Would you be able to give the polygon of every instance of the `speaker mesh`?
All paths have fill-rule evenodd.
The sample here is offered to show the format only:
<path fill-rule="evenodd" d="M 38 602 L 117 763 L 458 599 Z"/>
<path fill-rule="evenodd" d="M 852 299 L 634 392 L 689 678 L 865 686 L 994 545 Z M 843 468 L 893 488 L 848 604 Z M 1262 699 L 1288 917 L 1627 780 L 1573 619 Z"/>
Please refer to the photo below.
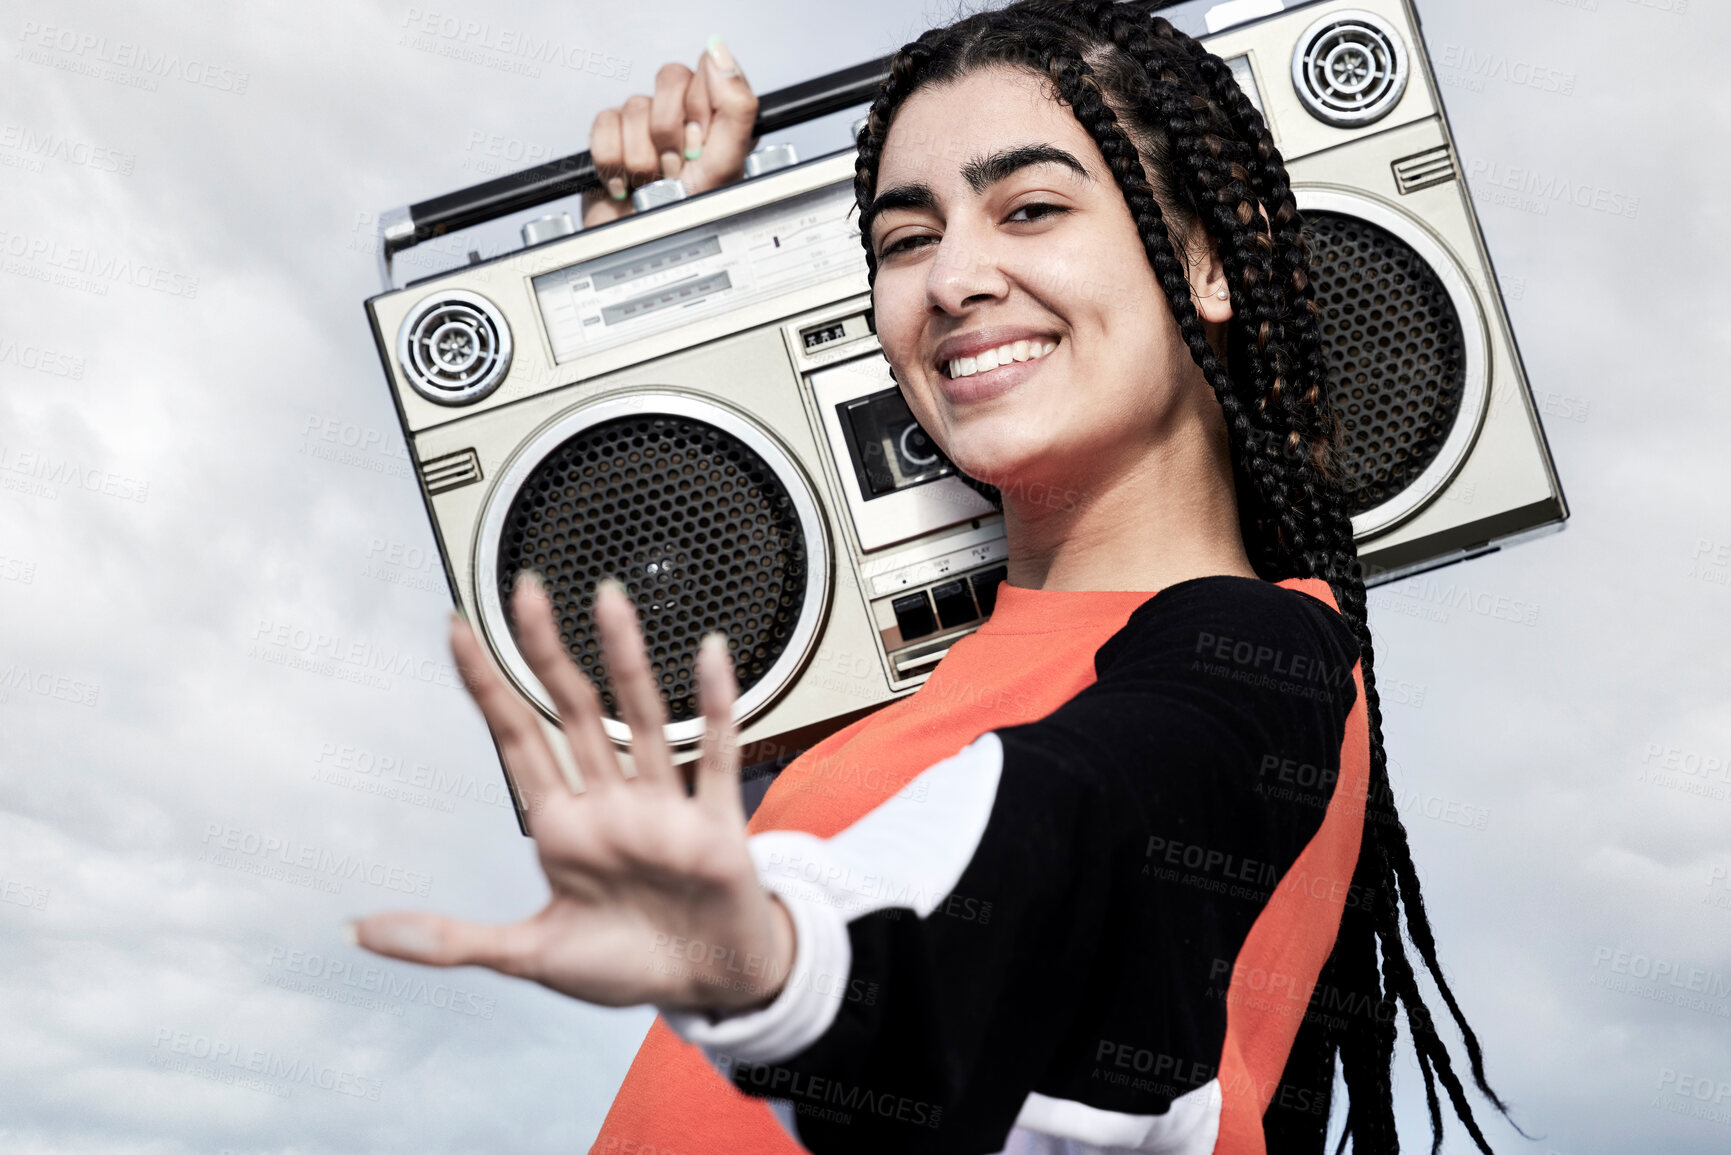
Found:
<path fill-rule="evenodd" d="M 399 347 L 400 364 L 405 375 L 416 391 L 432 400 L 446 402 L 473 401 L 491 391 L 502 379 L 510 363 L 511 346 L 508 328 L 498 310 L 474 293 L 455 293 L 444 298 L 424 300 L 405 320 Z"/>
<path fill-rule="evenodd" d="M 1405 490 L 1435 460 L 1458 416 L 1464 396 L 1466 353 L 1461 322 L 1445 288 L 1428 263 L 1395 235 L 1355 216 L 1315 211 L 1305 218 L 1334 406 L 1344 425 L 1346 490 L 1352 516 L 1374 508 Z"/>
<path fill-rule="evenodd" d="M 620 719 L 617 702 L 604 677 L 600 636 L 592 616 L 594 585 L 608 574 L 622 579 L 639 612 L 650 660 L 674 723 L 699 717 L 694 663 L 702 634 L 717 629 L 727 636 L 741 693 L 759 682 L 787 646 L 805 606 L 808 549 L 794 504 L 782 482 L 760 456 L 732 434 L 700 420 L 665 414 L 643 414 L 599 422 L 565 441 L 532 470 L 511 504 L 501 536 L 497 580 L 506 606 L 519 569 L 535 568 L 546 578 L 564 644 L 595 684 L 610 718 Z"/>
<path fill-rule="evenodd" d="M 1398 34 L 1370 13 L 1344 12 L 1339 20 L 1320 22 L 1312 27 L 1295 48 L 1294 78 L 1300 99 L 1314 115 L 1330 124 L 1345 126 L 1369 124 L 1390 112 L 1403 93 L 1407 77 L 1405 53 L 1398 41 Z"/>

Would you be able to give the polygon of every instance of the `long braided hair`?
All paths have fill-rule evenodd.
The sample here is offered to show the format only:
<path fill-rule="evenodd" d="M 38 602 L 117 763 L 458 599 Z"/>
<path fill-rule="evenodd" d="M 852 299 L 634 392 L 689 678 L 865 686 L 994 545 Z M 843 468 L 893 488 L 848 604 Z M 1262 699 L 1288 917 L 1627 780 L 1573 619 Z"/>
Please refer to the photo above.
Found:
<path fill-rule="evenodd" d="M 1396 1004 L 1404 1010 L 1426 1092 L 1435 1155 L 1443 1141 L 1438 1082 L 1481 1152 L 1491 1152 L 1416 980 L 1403 937 L 1401 920 L 1463 1037 L 1474 1084 L 1506 1116 L 1507 1108 L 1486 1083 L 1480 1047 L 1442 971 L 1387 771 L 1363 578 L 1342 489 L 1339 426 L 1329 404 L 1326 360 L 1303 228 L 1285 167 L 1263 119 L 1220 58 L 1155 14 L 1171 0 L 1019 0 L 927 32 L 898 51 L 859 134 L 855 186 L 870 282 L 876 284 L 870 213 L 884 142 L 897 108 L 921 86 L 949 83 L 983 67 L 1013 65 L 1043 78 L 1095 141 L 1124 197 L 1183 338 L 1222 407 L 1228 431 L 1241 527 L 1250 561 L 1263 580 L 1326 579 L 1359 644 L 1370 737 L 1370 782 L 1361 852 L 1352 882 L 1370 901 L 1348 906 L 1287 1070 L 1329 1092 L 1338 1056 L 1349 1104 L 1337 1155 L 1351 1136 L 1356 1152 L 1398 1152 L 1391 1083 Z M 1198 226 L 1217 242 L 1228 280 L 1232 308 L 1223 360 L 1206 339 L 1180 252 Z M 1327 1116 L 1279 1131 L 1282 1143 L 1322 1151 Z M 1325 990 L 1330 1003 L 1372 1009 L 1342 1018 L 1315 1013 Z M 1001 506 L 998 490 L 963 474 L 961 478 Z M 1277 1136 L 1274 1110 L 1264 1119 L 1271 1140 Z"/>

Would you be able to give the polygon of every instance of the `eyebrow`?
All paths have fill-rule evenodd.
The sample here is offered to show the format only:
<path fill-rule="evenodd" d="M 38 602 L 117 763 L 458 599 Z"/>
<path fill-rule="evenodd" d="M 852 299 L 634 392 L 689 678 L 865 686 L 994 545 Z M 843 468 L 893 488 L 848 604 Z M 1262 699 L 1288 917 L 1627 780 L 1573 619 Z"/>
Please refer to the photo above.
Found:
<path fill-rule="evenodd" d="M 962 166 L 961 174 L 976 194 L 984 193 L 988 188 L 1024 168 L 1039 164 L 1057 164 L 1071 169 L 1085 181 L 1092 182 L 1093 178 L 1079 160 L 1069 152 L 1051 145 L 1038 144 L 1018 146 L 973 159 Z M 931 187 L 921 181 L 895 186 L 875 197 L 861 217 L 861 228 L 868 236 L 878 215 L 892 209 L 920 209 L 936 211 L 937 197 Z"/>

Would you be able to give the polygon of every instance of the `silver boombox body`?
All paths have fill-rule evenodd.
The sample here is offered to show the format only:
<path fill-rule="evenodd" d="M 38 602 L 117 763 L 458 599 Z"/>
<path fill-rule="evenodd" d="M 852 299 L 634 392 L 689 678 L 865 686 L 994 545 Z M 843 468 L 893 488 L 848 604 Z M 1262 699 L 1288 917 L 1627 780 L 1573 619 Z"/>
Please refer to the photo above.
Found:
<path fill-rule="evenodd" d="M 692 665 L 703 632 L 726 632 L 742 686 L 736 712 L 748 760 L 781 760 L 918 686 L 951 645 L 989 617 L 1007 553 L 1001 515 L 949 470 L 902 403 L 876 339 L 853 198 L 853 148 L 804 163 L 769 145 L 740 182 L 577 233 L 563 217 L 525 226 L 526 248 L 382 293 L 366 305 L 454 595 L 505 674 L 551 723 L 554 708 L 518 650 L 504 608 L 514 573 L 530 565 L 547 576 L 569 651 L 602 684 L 590 610 L 595 580 L 618 575 L 633 595 L 670 709 L 667 736 L 680 762 L 695 757 L 701 732 Z M 1322 0 L 1211 32 L 1231 5 L 1188 4 L 1163 12 L 1228 62 L 1269 123 L 1310 230 L 1337 405 L 1347 420 L 1355 531 L 1372 582 L 1463 559 L 1560 525 L 1567 514 L 1408 0 Z M 415 208 L 398 212 L 385 230 L 387 283 L 390 251 L 415 243 Z M 629 736 L 607 691 L 608 731 L 623 751 Z"/>

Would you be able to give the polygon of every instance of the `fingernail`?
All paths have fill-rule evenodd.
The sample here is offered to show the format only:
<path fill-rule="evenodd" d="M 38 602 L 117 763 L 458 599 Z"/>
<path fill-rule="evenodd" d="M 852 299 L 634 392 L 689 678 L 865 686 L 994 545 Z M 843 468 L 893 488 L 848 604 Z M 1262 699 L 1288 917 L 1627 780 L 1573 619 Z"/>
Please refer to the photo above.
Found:
<path fill-rule="evenodd" d="M 712 62 L 721 76 L 738 76 L 738 66 L 725 45 L 721 39 L 720 34 L 712 34 L 707 40 L 707 50 Z"/>
<path fill-rule="evenodd" d="M 727 640 L 725 634 L 718 631 L 711 631 L 703 635 L 700 645 L 703 649 L 716 651 L 723 656 L 727 653 Z"/>
<path fill-rule="evenodd" d="M 359 946 L 358 930 L 356 921 L 352 920 L 347 920 L 342 927 L 342 933 L 345 940 L 350 946 Z"/>
<path fill-rule="evenodd" d="M 685 138 L 684 157 L 689 160 L 696 160 L 702 156 L 702 127 L 696 122 L 687 122 L 685 126 Z"/>
<path fill-rule="evenodd" d="M 608 178 L 606 183 L 610 196 L 616 200 L 623 200 L 626 195 L 626 185 L 623 177 L 616 176 Z"/>
<path fill-rule="evenodd" d="M 610 576 L 602 578 L 597 584 L 597 597 L 602 589 L 612 590 L 620 597 L 628 600 L 629 596 L 623 583 L 616 578 Z"/>
<path fill-rule="evenodd" d="M 546 583 L 543 577 L 537 571 L 528 568 L 519 571 L 515 580 L 514 591 L 522 589 L 526 586 L 545 596 L 547 591 Z"/>
<path fill-rule="evenodd" d="M 673 150 L 665 150 L 660 153 L 660 162 L 663 178 L 670 178 L 677 177 L 682 163 L 681 154 Z"/>

